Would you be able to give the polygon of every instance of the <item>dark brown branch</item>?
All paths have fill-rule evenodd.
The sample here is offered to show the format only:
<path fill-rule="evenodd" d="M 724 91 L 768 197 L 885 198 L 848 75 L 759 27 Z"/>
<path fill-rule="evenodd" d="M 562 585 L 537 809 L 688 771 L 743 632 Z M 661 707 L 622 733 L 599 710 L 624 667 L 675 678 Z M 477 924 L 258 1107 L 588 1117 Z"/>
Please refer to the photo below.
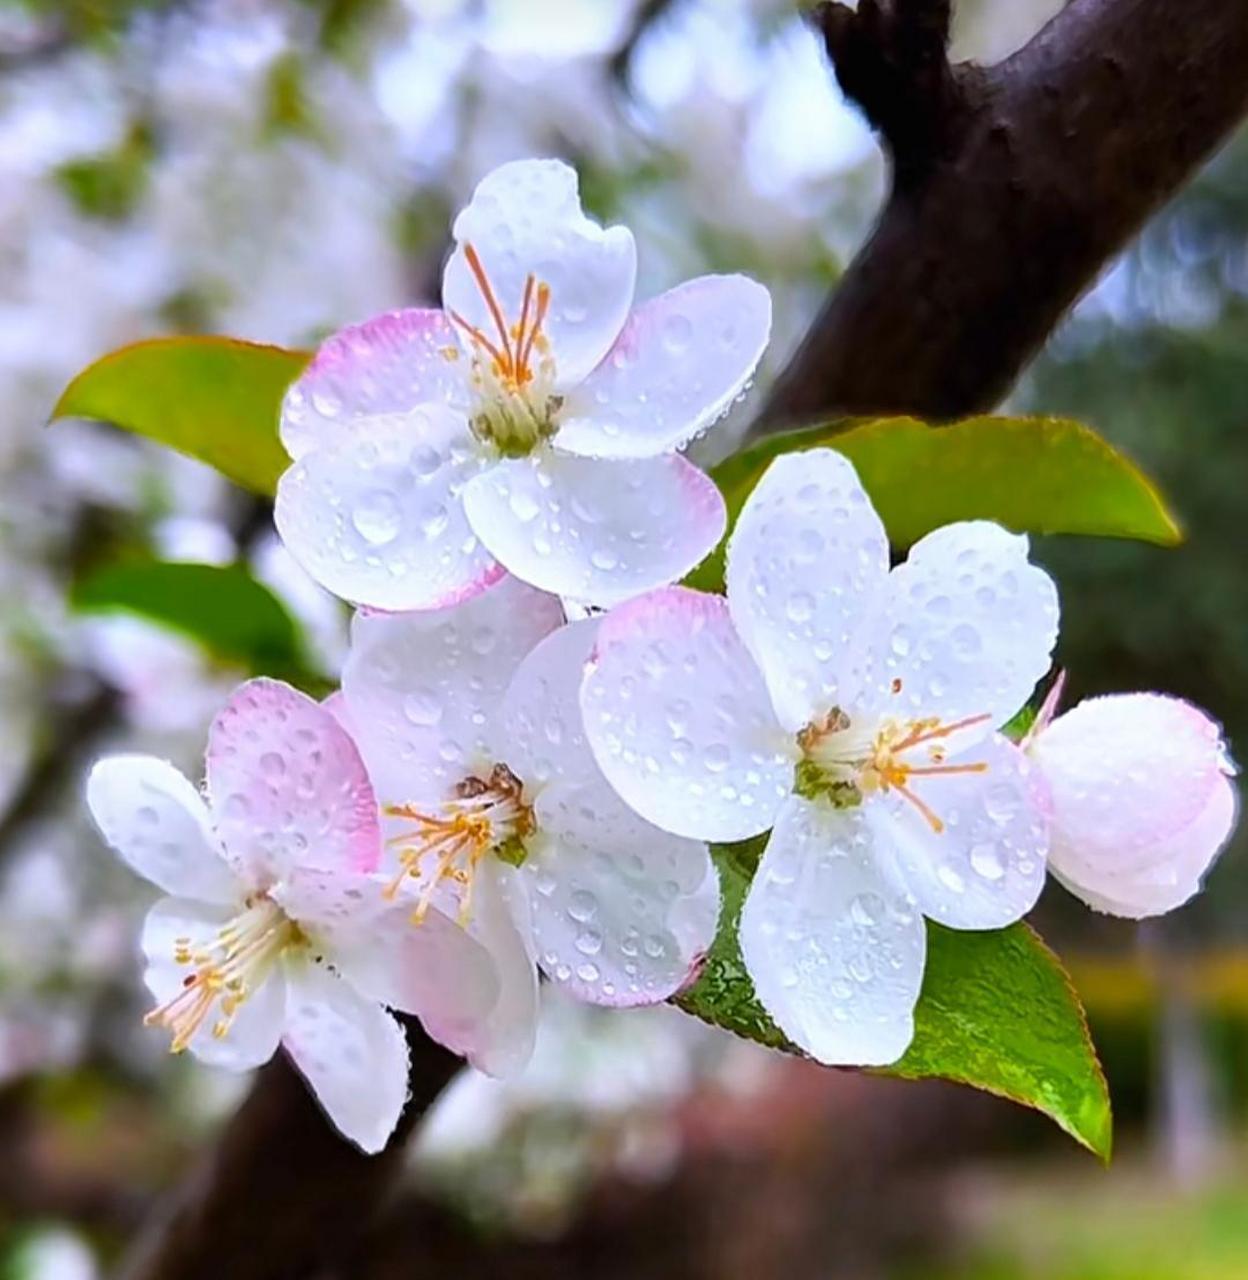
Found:
<path fill-rule="evenodd" d="M 759 416 L 762 431 L 834 413 L 906 412 L 944 419 L 990 408 L 1002 397 L 1069 307 L 1160 204 L 1176 192 L 1248 110 L 1248 16 L 1241 0 L 1073 0 L 1025 48 L 994 68 L 947 64 L 943 54 L 945 0 L 863 0 L 856 14 L 839 5 L 822 5 L 815 14 L 844 87 L 882 132 L 895 162 L 894 188 L 873 235 L 847 272 Z"/>
<path fill-rule="evenodd" d="M 124 1280 L 289 1280 L 332 1269 L 386 1206 L 387 1196 L 403 1159 L 406 1138 L 461 1063 L 430 1040 L 413 1021 L 407 1027 L 412 1056 L 411 1097 L 394 1139 L 383 1154 L 370 1158 L 340 1137 L 320 1112 L 301 1078 L 282 1056 L 263 1068 L 251 1093 L 202 1164 L 188 1178 L 145 1231 L 119 1274 Z"/>

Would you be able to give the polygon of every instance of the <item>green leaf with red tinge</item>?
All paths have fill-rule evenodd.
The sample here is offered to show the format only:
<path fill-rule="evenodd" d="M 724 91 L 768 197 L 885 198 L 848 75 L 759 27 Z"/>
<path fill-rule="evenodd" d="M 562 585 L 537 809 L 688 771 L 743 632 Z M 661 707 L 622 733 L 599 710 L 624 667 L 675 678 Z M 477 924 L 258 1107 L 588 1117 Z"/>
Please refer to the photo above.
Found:
<path fill-rule="evenodd" d="M 309 362 L 312 353 L 215 337 L 178 337 L 142 342 L 116 350 L 83 370 L 68 386 L 52 411 L 52 419 L 74 417 L 101 420 L 164 444 L 207 463 L 238 484 L 257 493 L 270 496 L 289 461 L 281 445 L 277 429 L 281 402 L 287 387 Z"/>
<path fill-rule="evenodd" d="M 1112 1117 L 1107 1087 L 1078 998 L 1060 962 L 1028 925 L 1020 923 L 1003 930 L 986 932 L 955 931 L 929 922 L 927 963 L 915 1020 L 915 1037 L 903 1059 L 879 1073 L 908 1079 L 943 1078 L 991 1092 L 1042 1112 L 1102 1159 L 1109 1160 L 1112 1142 Z M 764 839 L 713 849 L 720 870 L 723 901 L 719 931 L 698 981 L 674 1001 L 694 1016 L 772 1048 L 797 1053 L 759 1002 L 741 956 L 737 933 L 739 916 Z"/>
<path fill-rule="evenodd" d="M 936 427 L 908 417 L 840 421 L 767 438 L 719 463 L 710 473 L 726 499 L 731 524 L 772 460 L 781 454 L 819 447 L 835 448 L 853 463 L 895 546 L 904 549 L 935 528 L 958 520 L 991 519 L 1018 533 L 1099 535 L 1175 545 L 1182 539 L 1179 526 L 1155 487 L 1129 459 L 1080 422 L 1059 418 L 982 416 Z M 688 585 L 707 590 L 722 590 L 724 543 L 687 578 Z"/>

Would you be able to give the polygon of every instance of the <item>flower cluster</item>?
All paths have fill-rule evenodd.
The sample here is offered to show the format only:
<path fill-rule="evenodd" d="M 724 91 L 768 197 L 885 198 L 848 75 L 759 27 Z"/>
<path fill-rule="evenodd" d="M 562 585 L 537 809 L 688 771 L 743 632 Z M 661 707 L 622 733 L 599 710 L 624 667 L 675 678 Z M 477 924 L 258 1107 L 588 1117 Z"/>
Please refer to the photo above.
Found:
<path fill-rule="evenodd" d="M 635 246 L 625 228 L 601 228 L 581 211 L 574 172 L 556 161 L 509 163 L 485 178 L 457 220 L 443 287 L 445 309 L 395 312 L 331 337 L 287 396 L 280 429 L 293 463 L 279 485 L 276 520 L 287 546 L 323 585 L 358 606 L 340 690 L 321 704 L 275 680 L 255 679 L 236 691 L 209 731 L 205 798 L 166 762 L 132 755 L 102 760 L 90 775 L 87 800 L 107 841 L 169 896 L 152 909 L 143 937 L 154 1024 L 204 1060 L 240 1070 L 261 1063 L 282 1043 L 341 1132 L 370 1152 L 386 1144 L 407 1096 L 408 1056 L 398 1010 L 490 1075 L 514 1073 L 533 1050 L 540 974 L 579 999 L 617 1007 L 661 1002 L 693 982 L 716 934 L 721 896 L 709 845 L 769 834 L 738 925 L 743 958 L 763 1005 L 794 1044 L 825 1064 L 892 1063 L 911 1042 L 929 919 L 955 929 L 999 929 L 1035 903 L 1048 869 L 1096 908 L 1134 917 L 1171 909 L 1191 895 L 1231 829 L 1235 806 L 1217 726 L 1191 706 L 1154 695 L 1099 699 L 1054 718 L 1055 692 L 1022 742 L 1004 731 L 1049 670 L 1058 626 L 1057 592 L 1020 537 L 983 521 L 933 531 L 891 569 L 887 534 L 849 461 L 829 448 L 777 457 L 743 507 L 728 546 L 724 597 L 674 585 L 720 541 L 727 520 L 718 490 L 677 450 L 724 414 L 750 380 L 770 333 L 768 293 L 742 276 L 696 279 L 632 310 Z"/>

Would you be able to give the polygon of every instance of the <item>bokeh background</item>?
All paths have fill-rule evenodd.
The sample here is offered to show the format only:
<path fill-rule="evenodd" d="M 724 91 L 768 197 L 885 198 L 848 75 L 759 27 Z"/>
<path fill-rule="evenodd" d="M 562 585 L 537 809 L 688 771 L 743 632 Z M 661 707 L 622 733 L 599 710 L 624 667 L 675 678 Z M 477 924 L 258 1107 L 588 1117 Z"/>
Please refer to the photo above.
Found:
<path fill-rule="evenodd" d="M 100 848 L 81 805 L 83 769 L 96 753 L 119 748 L 157 751 L 196 774 L 207 720 L 241 672 L 136 616 L 86 614 L 74 586 L 114 558 L 141 550 L 178 560 L 247 563 L 297 621 L 315 665 L 331 680 L 344 649 L 345 615 L 285 557 L 262 510 L 199 465 L 94 423 L 44 423 L 67 379 L 109 348 L 150 335 L 205 331 L 298 345 L 387 307 L 435 300 L 449 216 L 493 164 L 527 154 L 560 154 L 577 165 L 592 212 L 633 226 L 640 244 L 642 296 L 708 269 L 749 270 L 774 290 L 778 330 L 761 383 L 780 366 L 868 229 L 887 180 L 875 141 L 837 91 L 814 39 L 782 0 L 0 0 L 0 1276 L 7 1280 L 88 1280 L 102 1272 L 247 1086 L 166 1054 L 161 1036 L 144 1031 L 135 939 L 147 892 Z M 1036 916 L 1084 992 L 1118 1108 L 1118 1158 L 1109 1174 L 1040 1119 L 967 1091 L 824 1071 L 735 1042 L 669 1009 L 610 1015 L 551 1001 L 530 1072 L 507 1086 L 463 1073 L 414 1143 L 402 1196 L 374 1244 L 371 1277 L 414 1277 L 437 1265 L 493 1276 L 953 1280 L 1231 1280 L 1248 1274 L 1248 864 L 1241 835 L 1192 907 L 1144 929 L 1093 917 L 1051 886 Z M 1233 749 L 1248 740 L 1248 535 L 1248 136 L 1237 137 L 1085 297 L 1014 392 L 1010 409 L 1080 416 L 1140 461 L 1170 497 L 1190 533 L 1182 550 L 1053 538 L 1037 549 L 1059 578 L 1066 610 L 1061 655 L 1075 693 L 1153 687 L 1193 697 L 1224 720 Z M 962 0 L 954 53 L 994 60 L 1027 39 L 1061 0 Z M 749 421 L 749 404 L 702 449 L 723 454 Z"/>

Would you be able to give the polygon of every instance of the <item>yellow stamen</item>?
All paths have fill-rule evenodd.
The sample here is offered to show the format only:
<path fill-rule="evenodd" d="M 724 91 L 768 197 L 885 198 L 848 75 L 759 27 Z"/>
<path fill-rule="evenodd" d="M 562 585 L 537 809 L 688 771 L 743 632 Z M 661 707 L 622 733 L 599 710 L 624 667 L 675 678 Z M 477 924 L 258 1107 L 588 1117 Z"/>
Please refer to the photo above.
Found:
<path fill-rule="evenodd" d="M 476 876 L 480 863 L 489 853 L 499 853 L 509 840 L 522 840 L 533 831 L 533 810 L 522 800 L 522 784 L 505 765 L 495 765 L 486 780 L 470 776 L 457 787 L 457 798 L 443 804 L 438 812 L 430 813 L 409 804 L 388 805 L 384 810 L 389 816 L 410 820 L 416 828 L 390 838 L 388 843 L 399 847 L 399 871 L 383 892 L 388 899 L 396 897 L 406 879 L 419 881 L 421 889 L 411 918 L 419 925 L 427 916 L 439 886 L 448 881 L 460 890 L 458 921 L 466 926 L 470 919 Z M 422 872 L 422 864 L 430 855 L 437 855 L 431 871 Z"/>
<path fill-rule="evenodd" d="M 506 456 L 523 457 L 543 438 L 552 433 L 560 399 L 554 393 L 554 363 L 549 354 L 549 342 L 543 330 L 551 303 L 551 287 L 531 273 L 525 279 L 516 323 L 509 324 L 504 306 L 490 279 L 475 246 L 468 242 L 462 247 L 465 259 L 493 326 L 478 327 L 457 311 L 449 310 L 450 319 L 467 335 L 474 350 L 472 376 L 479 402 L 471 420 L 478 437 L 496 446 Z"/>
<path fill-rule="evenodd" d="M 282 952 L 299 940 L 299 929 L 269 897 L 263 895 L 248 902 L 242 912 L 222 927 L 211 941 L 197 951 L 188 937 L 175 939 L 174 959 L 181 966 L 195 965 L 195 972 L 188 974 L 178 995 L 145 1015 L 145 1025 L 164 1027 L 172 1032 L 171 1052 L 183 1053 L 216 1005 L 220 1016 L 211 1030 L 217 1040 L 227 1035 L 241 1005 L 259 987 Z"/>
<path fill-rule="evenodd" d="M 807 760 L 799 770 L 799 785 L 809 788 L 803 794 L 825 795 L 838 805 L 857 804 L 874 792 L 895 792 L 916 809 L 936 834 L 943 833 L 946 825 L 931 805 L 912 790 L 912 779 L 987 773 L 988 762 L 946 764 L 948 739 L 959 731 L 991 721 L 986 713 L 943 724 L 937 716 L 907 722 L 888 719 L 874 728 L 854 725 L 847 714 L 836 707 L 826 718 L 805 727 L 798 735 L 798 744 Z M 917 748 L 925 748 L 920 760 L 913 763 L 902 755 Z"/>

